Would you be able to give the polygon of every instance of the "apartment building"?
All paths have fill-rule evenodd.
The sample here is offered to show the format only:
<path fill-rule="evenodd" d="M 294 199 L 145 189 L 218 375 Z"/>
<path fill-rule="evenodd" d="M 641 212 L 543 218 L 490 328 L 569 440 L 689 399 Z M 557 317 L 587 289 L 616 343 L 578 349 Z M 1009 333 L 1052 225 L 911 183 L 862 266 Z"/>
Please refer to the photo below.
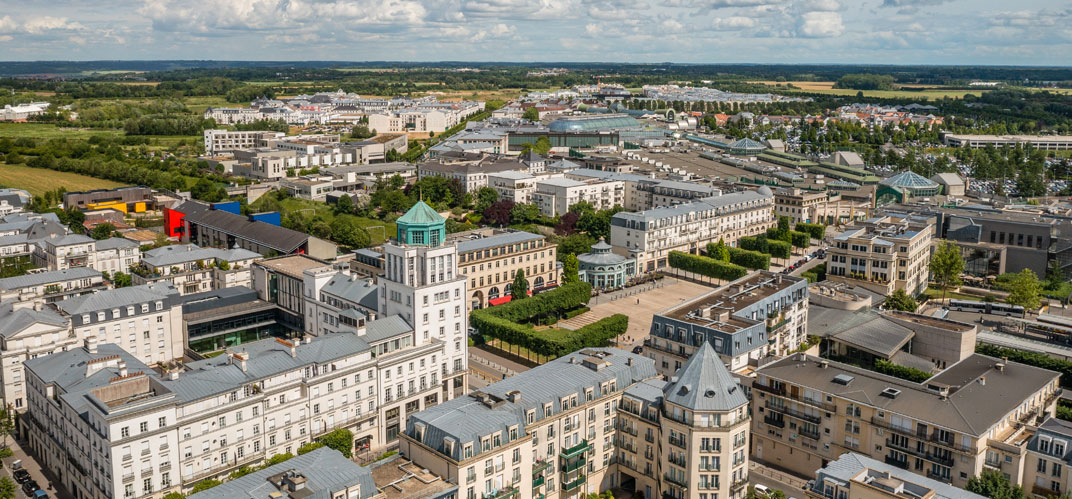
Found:
<path fill-rule="evenodd" d="M 34 251 L 34 258 L 38 265 L 53 271 L 65 270 L 78 267 L 87 267 L 102 272 L 128 272 L 130 267 L 140 262 L 141 252 L 137 243 L 123 238 L 112 238 L 98 241 L 84 235 L 76 234 L 53 234 L 38 241 Z"/>
<path fill-rule="evenodd" d="M 102 274 L 94 269 L 85 267 L 75 267 L 65 270 L 42 272 L 0 279 L 0 302 L 5 302 L 10 300 L 21 301 L 43 300 L 47 304 L 73 296 L 92 293 L 107 287 Z"/>
<path fill-rule="evenodd" d="M 509 171 L 524 171 L 528 168 L 515 160 L 489 155 L 464 155 L 460 158 L 447 157 L 446 155 L 439 155 L 436 160 L 420 164 L 418 168 L 418 178 L 420 179 L 431 176 L 437 176 L 460 181 L 465 193 L 474 193 L 489 185 L 489 175 Z"/>
<path fill-rule="evenodd" d="M 146 251 L 139 266 L 132 267 L 132 280 L 135 285 L 163 282 L 172 284 L 181 295 L 185 295 L 237 286 L 252 288 L 252 264 L 264 257 L 258 253 L 242 249 L 202 248 L 194 244 L 177 244 Z"/>
<path fill-rule="evenodd" d="M 693 498 L 700 499 L 723 497 L 739 499 L 745 496 L 748 483 L 749 421 L 748 400 L 738 383 L 726 369 L 720 356 L 709 344 L 704 344 L 668 382 L 656 379 L 644 381 L 626 389 L 620 402 L 618 439 L 615 460 L 620 477 L 619 486 L 628 487 L 633 482 L 632 490 L 639 497 Z"/>
<path fill-rule="evenodd" d="M 267 142 L 272 139 L 280 139 L 286 135 L 282 132 L 258 131 L 233 131 L 218 129 L 212 129 L 203 131 L 204 146 L 206 155 L 214 156 L 222 152 L 232 151 L 240 149 L 249 149 L 267 146 Z"/>
<path fill-rule="evenodd" d="M 527 173 L 523 172 L 511 170 L 489 174 L 487 180 L 488 186 L 494 189 L 498 194 L 498 200 L 504 200 L 511 201 L 515 203 L 530 203 L 536 190 L 537 178 Z"/>
<path fill-rule="evenodd" d="M 857 223 L 834 238 L 834 244 L 828 249 L 827 264 L 828 280 L 856 285 L 886 296 L 899 289 L 911 294 L 922 292 L 929 280 L 929 262 L 935 226 L 933 218 L 910 215 L 891 214 Z"/>
<path fill-rule="evenodd" d="M 765 271 L 757 271 L 727 285 L 659 312 L 653 316 L 648 339 L 645 340 L 646 355 L 655 361 L 656 367 L 663 376 L 673 376 L 690 357 L 704 345 L 710 345 L 730 370 L 735 372 L 758 364 L 760 359 L 784 356 L 807 339 L 808 301 L 808 284 L 806 279 Z"/>
<path fill-rule="evenodd" d="M 457 244 L 459 272 L 469 279 L 467 311 L 508 302 L 511 298 L 510 287 L 518 271 L 523 271 L 531 292 L 535 293 L 559 285 L 560 275 L 557 259 L 557 245 L 547 242 L 545 236 L 509 229 L 479 229 L 474 231 L 452 234 L 448 240 Z"/>
<path fill-rule="evenodd" d="M 1069 475 L 1067 470 L 1072 464 L 1072 451 L 1069 444 L 1072 440 L 1072 423 L 1056 418 L 1049 418 L 1040 425 L 1027 443 L 1027 450 L 1024 459 L 1018 462 L 1007 462 L 996 453 L 988 454 L 985 465 L 1011 476 L 1023 475 L 1021 484 L 1026 492 L 1036 497 L 1058 497 L 1070 490 Z"/>
<path fill-rule="evenodd" d="M 752 386 L 752 458 L 800 474 L 809 474 L 846 452 L 855 452 L 963 489 L 969 479 L 981 473 L 986 466 L 1017 470 L 1024 464 L 1031 428 L 1053 412 L 1060 391 L 1057 372 L 975 354 L 953 365 L 922 383 L 915 383 L 879 373 L 802 354 L 795 354 L 759 368 Z M 1021 483 L 1020 474 L 1008 473 L 1014 484 Z"/>
<path fill-rule="evenodd" d="M 68 298 L 53 305 L 63 314 L 70 318 L 73 334 L 83 340 L 94 337 L 98 343 L 113 343 L 121 346 L 144 363 L 153 364 L 161 363 L 182 357 L 184 344 L 180 295 L 177 289 L 166 283 L 157 283 L 102 291 L 92 294 Z"/>
<path fill-rule="evenodd" d="M 409 108 L 397 109 L 382 113 L 368 114 L 368 128 L 381 133 L 440 133 L 461 123 L 466 118 L 483 110 L 484 102 L 465 102 L 419 105 Z"/>
<path fill-rule="evenodd" d="M 115 237 L 97 241 L 95 245 L 96 254 L 94 267 L 97 271 L 112 273 L 119 272 L 130 273 L 130 268 L 138 264 L 142 258 L 140 246 L 137 242 L 124 238 Z"/>
<path fill-rule="evenodd" d="M 566 177 L 578 180 L 586 180 L 594 178 L 606 180 L 621 180 L 625 186 L 624 207 L 630 211 L 639 211 L 682 204 L 720 195 L 722 191 L 709 185 L 697 183 L 655 178 L 653 174 L 648 176 L 626 173 L 617 173 L 613 171 L 590 168 L 579 168 L 566 173 Z"/>
<path fill-rule="evenodd" d="M 780 188 L 775 191 L 775 216 L 787 216 L 793 225 L 800 222 L 809 223 L 833 224 L 848 223 L 870 218 L 872 211 L 869 204 L 845 199 L 828 191 L 824 192 L 808 191 L 795 188 Z"/>
<path fill-rule="evenodd" d="M 29 361 L 27 367 L 30 388 L 29 433 L 30 446 L 42 459 L 41 464 L 59 477 L 65 487 L 79 497 L 155 497 L 171 491 L 188 492 L 194 484 L 204 479 L 223 478 L 242 466 L 257 464 L 276 454 L 291 453 L 318 436 L 338 428 L 349 428 L 355 435 L 355 445 L 369 446 L 377 435 L 377 380 L 372 348 L 357 334 L 344 334 L 298 343 L 281 340 L 267 340 L 244 345 L 244 350 L 192 363 L 161 377 L 117 345 L 88 343 L 84 347 Z"/>
<path fill-rule="evenodd" d="M 638 355 L 615 349 L 586 349 L 565 356 L 412 416 L 399 443 L 402 455 L 447 481 L 458 485 L 458 498 L 474 499 L 478 497 L 576 497 L 615 486 L 618 478 L 614 472 L 619 406 L 624 391 L 640 382 L 657 377 L 651 361 Z"/>
<path fill-rule="evenodd" d="M 289 497 L 296 495 L 328 499 L 381 499 L 388 496 L 378 490 L 372 472 L 367 468 L 354 463 L 338 451 L 324 447 L 292 458 L 284 462 L 251 473 L 204 491 L 188 496 L 193 499 L 233 499 L 247 495 L 253 490 L 264 491 L 268 497 Z"/>
<path fill-rule="evenodd" d="M 23 365 L 27 360 L 81 346 L 81 339 L 73 335 L 70 326 L 70 319 L 38 300 L 0 302 L 0 380 L 3 390 L 2 394 L 4 407 L 22 411 L 26 409 L 26 389 Z"/>
<path fill-rule="evenodd" d="M 985 499 L 985 497 L 953 486 L 856 453 L 845 453 L 815 472 L 815 479 L 809 482 L 804 492 L 809 499 L 832 499 L 836 498 L 851 499 Z"/>
<path fill-rule="evenodd" d="M 637 212 L 619 212 L 612 217 L 611 223 L 610 242 L 616 252 L 636 259 L 639 272 L 650 272 L 667 267 L 667 258 L 671 250 L 697 254 L 709 243 L 721 240 L 734 247 L 740 237 L 761 234 L 776 223 L 773 215 L 774 197 L 770 189 L 764 186 L 755 191 L 742 191 L 706 198 L 698 201 Z"/>
<path fill-rule="evenodd" d="M 625 202 L 625 186 L 623 181 L 616 180 L 606 181 L 598 179 L 576 180 L 568 178 L 549 178 L 536 182 L 535 191 L 530 195 L 531 203 L 539 207 L 541 212 L 544 216 L 553 217 L 567 213 L 570 207 L 580 202 L 586 202 L 590 204 L 597 210 L 609 209 L 615 206 L 622 206 Z"/>
<path fill-rule="evenodd" d="M 324 266 L 308 269 L 303 272 L 303 284 L 305 325 L 304 332 L 318 336 L 361 327 L 368 322 L 376 319 L 378 308 L 378 288 L 374 279 L 360 277 L 348 268 L 341 269 L 334 266 Z"/>

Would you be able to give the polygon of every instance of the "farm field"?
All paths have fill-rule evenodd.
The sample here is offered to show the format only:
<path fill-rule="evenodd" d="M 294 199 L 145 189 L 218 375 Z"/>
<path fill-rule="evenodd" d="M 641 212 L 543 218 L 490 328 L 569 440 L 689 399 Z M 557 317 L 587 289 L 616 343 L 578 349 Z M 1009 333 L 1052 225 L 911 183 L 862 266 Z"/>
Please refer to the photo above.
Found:
<path fill-rule="evenodd" d="M 72 128 L 62 127 L 49 123 L 0 123 L 0 138 L 9 138 L 13 139 L 26 137 L 37 139 L 71 138 L 76 139 L 87 139 L 92 136 L 103 135 L 112 137 L 123 135 L 122 131 L 110 129 Z"/>
<path fill-rule="evenodd" d="M 863 90 L 863 95 L 868 97 L 885 98 L 899 98 L 919 100 L 936 100 L 944 97 L 961 98 L 968 94 L 978 96 L 990 90 L 983 89 L 979 90 L 945 89 L 941 87 L 930 85 L 912 85 L 917 88 L 923 87 L 927 89 L 918 91 L 908 90 Z M 781 82 L 769 81 L 754 81 L 752 82 L 771 86 L 773 90 L 784 93 L 795 93 L 802 92 L 849 96 L 855 96 L 860 91 L 852 89 L 833 89 L 834 82 L 794 81 Z M 776 88 L 780 84 L 791 84 L 800 88 L 797 89 L 789 88 Z"/>
<path fill-rule="evenodd" d="M 6 187 L 24 189 L 34 195 L 39 195 L 62 187 L 69 191 L 79 191 L 120 187 L 126 184 L 96 178 L 68 172 L 63 172 L 17 165 L 0 164 L 0 185 Z"/>

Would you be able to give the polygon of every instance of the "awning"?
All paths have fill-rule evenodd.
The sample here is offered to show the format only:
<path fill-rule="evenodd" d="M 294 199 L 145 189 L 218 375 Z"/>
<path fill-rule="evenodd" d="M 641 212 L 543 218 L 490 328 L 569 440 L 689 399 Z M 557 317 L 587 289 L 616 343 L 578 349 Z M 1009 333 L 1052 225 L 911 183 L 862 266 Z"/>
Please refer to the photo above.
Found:
<path fill-rule="evenodd" d="M 497 298 L 489 299 L 489 305 L 499 305 L 510 302 L 513 297 L 508 295 L 501 297 Z"/>

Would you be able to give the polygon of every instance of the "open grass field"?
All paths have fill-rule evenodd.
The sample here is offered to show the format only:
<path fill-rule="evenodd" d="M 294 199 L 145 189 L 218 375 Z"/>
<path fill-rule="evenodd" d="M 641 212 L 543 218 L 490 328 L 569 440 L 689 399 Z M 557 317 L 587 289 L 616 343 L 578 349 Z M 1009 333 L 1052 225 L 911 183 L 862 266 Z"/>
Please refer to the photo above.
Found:
<path fill-rule="evenodd" d="M 228 102 L 223 96 L 192 96 L 183 98 L 183 101 L 190 110 L 197 113 L 203 113 L 208 107 L 225 107 L 248 106 L 248 103 L 244 104 L 236 104 Z"/>
<path fill-rule="evenodd" d="M 936 100 L 944 97 L 961 98 L 968 94 L 978 96 L 988 91 L 987 89 L 972 90 L 954 89 L 947 89 L 933 85 L 911 85 L 915 88 L 925 88 L 925 90 L 863 90 L 863 96 L 881 98 L 897 98 L 919 100 Z M 852 89 L 838 89 L 832 88 L 835 82 L 797 81 L 777 82 L 773 81 L 753 81 L 752 83 L 764 84 L 781 93 L 797 93 L 801 92 L 848 96 L 855 96 L 860 91 Z M 784 84 L 791 84 L 799 88 L 776 87 Z"/>
<path fill-rule="evenodd" d="M 6 187 L 24 189 L 28 191 L 33 195 L 38 195 L 63 187 L 69 191 L 79 191 L 120 187 L 124 184 L 68 172 L 61 172 L 52 170 L 28 167 L 23 165 L 16 165 L 0 164 L 0 185 Z"/>
<path fill-rule="evenodd" d="M 87 139 L 92 136 L 103 135 L 112 137 L 123 135 L 123 131 L 111 129 L 95 129 L 62 127 L 49 123 L 0 123 L 0 138 L 9 138 L 14 139 L 24 137 L 39 139 L 68 138 L 79 139 Z"/>

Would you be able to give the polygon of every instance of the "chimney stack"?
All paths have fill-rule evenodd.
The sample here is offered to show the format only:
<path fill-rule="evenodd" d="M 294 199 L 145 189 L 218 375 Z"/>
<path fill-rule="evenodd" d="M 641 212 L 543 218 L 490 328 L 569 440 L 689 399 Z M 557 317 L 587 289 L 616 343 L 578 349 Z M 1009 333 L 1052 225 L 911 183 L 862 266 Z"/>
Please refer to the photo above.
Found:
<path fill-rule="evenodd" d="M 290 348 L 290 353 L 292 358 L 296 358 L 297 352 L 297 343 L 291 343 Z"/>
<path fill-rule="evenodd" d="M 168 372 L 168 379 L 171 380 L 176 380 L 179 378 L 179 374 L 180 374 L 178 370 L 173 370 Z"/>
<path fill-rule="evenodd" d="M 119 372 L 119 376 L 123 377 L 127 376 L 128 373 L 127 368 L 125 361 L 120 360 L 118 364 Z"/>
<path fill-rule="evenodd" d="M 86 349 L 88 353 L 92 354 L 96 354 L 98 350 L 97 349 L 97 336 L 88 336 L 85 341 Z"/>

